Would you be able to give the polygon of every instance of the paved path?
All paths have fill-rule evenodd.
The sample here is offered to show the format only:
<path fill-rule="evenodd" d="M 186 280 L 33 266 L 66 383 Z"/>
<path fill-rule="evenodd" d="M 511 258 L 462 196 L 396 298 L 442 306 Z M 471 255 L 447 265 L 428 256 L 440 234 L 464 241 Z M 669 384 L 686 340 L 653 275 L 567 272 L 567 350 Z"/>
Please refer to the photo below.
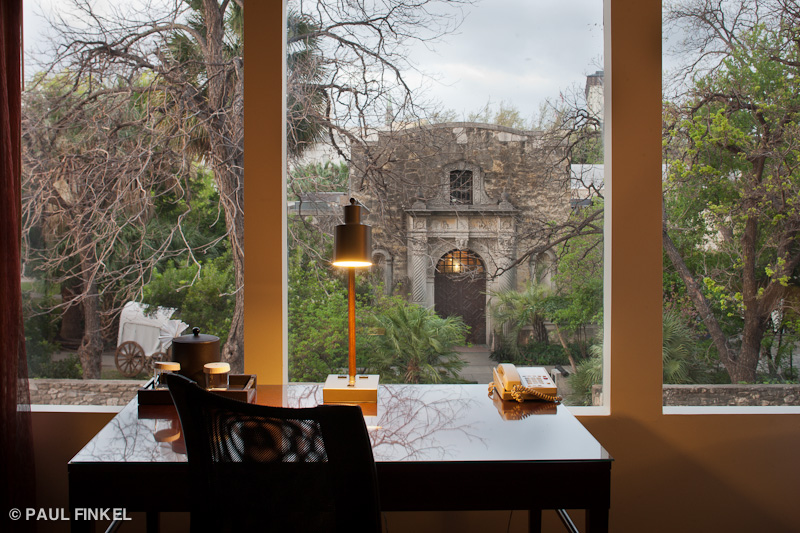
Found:
<path fill-rule="evenodd" d="M 462 370 L 460 374 L 463 379 L 481 384 L 487 384 L 492 381 L 492 369 L 497 363 L 490 358 L 490 349 L 485 345 L 474 345 L 455 348 L 463 360 L 467 361 L 467 365 Z"/>

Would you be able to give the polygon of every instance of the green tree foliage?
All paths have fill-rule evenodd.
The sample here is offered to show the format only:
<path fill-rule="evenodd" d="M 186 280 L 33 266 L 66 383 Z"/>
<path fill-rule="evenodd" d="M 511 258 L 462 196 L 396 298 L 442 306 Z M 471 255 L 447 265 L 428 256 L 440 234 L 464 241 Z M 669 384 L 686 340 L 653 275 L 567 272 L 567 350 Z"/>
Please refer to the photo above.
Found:
<path fill-rule="evenodd" d="M 197 327 L 204 333 L 218 336 L 223 345 L 229 334 L 234 304 L 232 293 L 235 287 L 230 253 L 227 253 L 217 258 L 208 260 L 201 264 L 192 264 L 180 267 L 171 262 L 154 274 L 152 281 L 144 287 L 142 302 L 154 307 L 158 306 L 176 308 L 173 318 L 179 319 L 188 324 L 190 328 Z"/>
<path fill-rule="evenodd" d="M 529 360 L 531 350 L 525 346 L 528 340 L 520 337 L 523 328 L 531 328 L 533 340 L 540 343 L 547 343 L 549 338 L 545 324 L 545 320 L 550 323 L 566 358 L 573 369 L 577 369 L 570 338 L 584 338 L 578 345 L 581 356 L 586 357 L 586 346 L 585 333 L 588 326 L 602 326 L 602 294 L 603 286 L 602 235 L 585 234 L 566 240 L 558 249 L 558 269 L 552 276 L 553 287 L 546 286 L 539 280 L 528 284 L 522 293 L 512 289 L 491 294 L 493 298 L 492 316 L 498 327 L 495 333 L 502 339 L 502 348 L 493 353 L 495 359 Z M 588 208 L 602 215 L 602 202 Z M 586 213 L 575 213 L 570 219 L 583 220 Z"/>
<path fill-rule="evenodd" d="M 603 241 L 602 234 L 584 234 L 567 240 L 558 249 L 557 271 L 553 274 L 553 282 L 556 288 L 556 296 L 560 298 L 552 307 L 549 319 L 559 324 L 569 334 L 581 331 L 588 324 L 602 325 L 603 319 Z M 603 201 L 595 198 L 593 205 L 571 215 L 570 220 L 583 220 L 588 215 L 599 214 L 598 225 L 602 223 Z"/>
<path fill-rule="evenodd" d="M 148 222 L 149 239 L 153 241 L 163 240 L 176 227 L 180 228 L 179 237 L 171 241 L 170 250 L 182 260 L 198 262 L 216 258 L 226 253 L 229 248 L 224 218 L 219 199 L 219 194 L 214 182 L 213 172 L 200 162 L 196 162 L 182 175 L 183 183 L 183 194 L 157 196 L 153 199 L 154 215 Z"/>
<path fill-rule="evenodd" d="M 297 13 L 293 8 L 287 13 L 287 149 L 292 156 L 300 156 L 308 148 L 314 145 L 324 133 L 323 122 L 317 118 L 325 116 L 328 103 L 327 93 L 322 84 L 325 73 L 320 49 L 319 26 L 310 16 Z"/>
<path fill-rule="evenodd" d="M 522 353 L 526 339 L 521 339 L 523 329 L 527 327 L 531 328 L 533 340 L 540 343 L 548 343 L 548 334 L 545 325 L 545 311 L 543 305 L 548 290 L 541 285 L 529 283 L 524 291 L 520 292 L 514 289 L 508 289 L 491 293 L 492 301 L 491 314 L 495 324 L 499 326 L 494 333 L 500 337 L 502 345 L 502 355 L 498 354 L 494 357 L 510 357 L 512 361 L 518 358 Z"/>
<path fill-rule="evenodd" d="M 403 302 L 400 298 L 384 296 L 380 285 L 373 282 L 368 271 L 358 270 L 356 278 L 356 358 L 358 373 L 380 373 L 382 382 L 438 383 L 456 380 L 463 363 L 452 347 L 464 344 L 466 327 L 460 318 L 441 319 L 431 310 Z M 328 374 L 346 372 L 348 361 L 348 331 L 347 282 L 345 273 L 330 266 L 329 259 L 332 254 L 332 237 L 319 231 L 310 222 L 299 217 L 289 217 L 290 242 L 288 262 L 289 356 L 289 376 L 292 381 L 324 381 Z"/>
<path fill-rule="evenodd" d="M 327 161 L 318 163 L 309 163 L 291 168 L 289 172 L 288 189 L 288 200 L 298 200 L 303 193 L 346 191 L 348 187 L 349 167 L 345 162 L 337 163 Z"/>
<path fill-rule="evenodd" d="M 289 220 L 288 283 L 289 377 L 291 381 L 324 381 L 328 374 L 346 371 L 348 363 L 348 330 L 347 281 L 344 273 L 333 268 L 329 262 L 332 255 L 332 237 L 319 231 L 309 220 L 293 216 Z M 367 309 L 379 304 L 371 287 L 365 280 L 365 272 L 357 270 L 356 297 L 357 329 L 356 333 L 357 367 L 361 373 L 374 368 L 365 328 L 365 322 L 368 318 Z"/>
<path fill-rule="evenodd" d="M 782 22 L 758 23 L 729 32 L 725 47 L 725 58 L 716 69 L 695 79 L 686 102 L 665 107 L 665 157 L 669 165 L 669 175 L 665 183 L 664 248 L 670 261 L 667 279 L 681 279 L 684 291 L 712 340 L 717 355 L 734 382 L 754 382 L 772 313 L 781 310 L 791 287 L 796 285 L 800 254 L 797 237 L 800 224 L 800 160 L 797 153 L 800 140 L 800 51 L 795 44 L 800 32 L 799 20 L 788 12 Z M 694 16 L 693 21 L 707 27 L 719 19 Z"/>
<path fill-rule="evenodd" d="M 696 361 L 697 349 L 697 337 L 681 315 L 673 311 L 664 311 L 662 321 L 662 349 L 663 383 L 689 383 L 694 381 L 691 374 L 693 366 Z M 602 332 L 589 348 L 590 357 L 580 362 L 577 367 L 577 371 L 568 378 L 573 391 L 573 397 L 571 401 L 577 404 L 591 405 L 591 389 L 593 385 L 603 384 L 603 337 Z"/>
<path fill-rule="evenodd" d="M 60 348 L 59 343 L 54 340 L 58 332 L 56 323 L 47 311 L 54 304 L 47 298 L 31 289 L 23 290 L 23 304 L 26 309 L 26 313 L 24 325 L 25 337 L 25 345 L 28 367 L 28 374 L 30 378 L 48 378 L 79 379 L 83 376 L 80 361 L 75 354 L 69 354 L 64 359 L 53 360 L 53 356 Z"/>

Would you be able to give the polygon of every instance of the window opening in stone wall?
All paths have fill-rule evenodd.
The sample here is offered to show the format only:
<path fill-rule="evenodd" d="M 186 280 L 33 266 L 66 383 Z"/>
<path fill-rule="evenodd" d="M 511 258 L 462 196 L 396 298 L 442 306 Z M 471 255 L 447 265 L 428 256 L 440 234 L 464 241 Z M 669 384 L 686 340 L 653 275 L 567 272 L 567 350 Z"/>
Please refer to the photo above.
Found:
<path fill-rule="evenodd" d="M 484 270 L 483 263 L 477 255 L 469 251 L 453 250 L 440 259 L 436 267 L 437 272 L 445 274 L 483 274 Z"/>
<path fill-rule="evenodd" d="M 472 172 L 468 170 L 455 170 L 450 172 L 450 204 L 456 204 L 467 205 L 472 204 Z"/>
<path fill-rule="evenodd" d="M 170 341 L 177 334 L 191 334 L 192 327 L 220 339 L 220 356 L 238 372 L 243 371 L 243 138 L 243 10 L 240 3 L 128 2 L 124 6 L 101 2 L 25 0 L 25 84 L 22 119 L 23 297 L 29 376 L 36 378 L 85 378 L 78 382 L 55 379 L 32 379 L 32 403 L 78 403 L 112 405 L 127 403 L 153 371 L 155 360 L 170 357 Z M 93 379 L 113 380 L 99 385 Z"/>
<path fill-rule="evenodd" d="M 370 211 L 364 222 L 372 226 L 373 256 L 386 260 L 357 274 L 357 371 L 381 374 L 381 382 L 490 382 L 491 366 L 501 362 L 549 368 L 572 403 L 602 402 L 602 339 L 603 205 L 604 193 L 603 139 L 602 2 L 587 0 L 568 3 L 510 0 L 499 3 L 425 1 L 426 10 L 383 10 L 383 3 L 288 0 L 287 31 L 288 223 L 289 379 L 318 382 L 347 363 L 346 277 L 330 265 L 331 229 L 340 223 L 343 203 L 354 197 Z M 426 347 L 392 345 L 389 340 L 433 337 Z M 464 353 L 476 351 L 484 364 L 467 364 Z M 406 375 L 407 368 L 434 368 L 430 375 Z M 380 56 L 362 53 L 374 45 Z"/>

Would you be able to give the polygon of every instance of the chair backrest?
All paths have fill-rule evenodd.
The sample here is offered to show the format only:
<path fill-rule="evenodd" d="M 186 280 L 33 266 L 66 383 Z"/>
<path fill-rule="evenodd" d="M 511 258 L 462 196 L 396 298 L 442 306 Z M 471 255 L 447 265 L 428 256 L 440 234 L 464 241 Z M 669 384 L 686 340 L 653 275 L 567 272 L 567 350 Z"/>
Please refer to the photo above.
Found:
<path fill-rule="evenodd" d="M 380 513 L 375 465 L 369 438 L 361 409 L 351 405 L 324 405 L 311 408 L 297 409 L 257 405 L 226 398 L 200 388 L 195 382 L 176 374 L 167 376 L 167 382 L 182 425 L 191 476 L 192 530 L 243 531 L 380 531 Z"/>

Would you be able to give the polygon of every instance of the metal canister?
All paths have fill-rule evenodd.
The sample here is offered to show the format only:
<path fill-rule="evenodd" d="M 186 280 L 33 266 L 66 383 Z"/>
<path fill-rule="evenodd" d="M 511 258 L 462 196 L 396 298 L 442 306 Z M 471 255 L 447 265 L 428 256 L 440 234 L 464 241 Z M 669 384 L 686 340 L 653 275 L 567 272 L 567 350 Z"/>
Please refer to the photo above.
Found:
<path fill-rule="evenodd" d="M 192 329 L 192 334 L 175 337 L 172 342 L 172 358 L 181 365 L 179 373 L 203 385 L 205 380 L 203 370 L 205 363 L 220 362 L 220 339 L 214 335 L 200 334 L 200 329 L 196 327 Z"/>

